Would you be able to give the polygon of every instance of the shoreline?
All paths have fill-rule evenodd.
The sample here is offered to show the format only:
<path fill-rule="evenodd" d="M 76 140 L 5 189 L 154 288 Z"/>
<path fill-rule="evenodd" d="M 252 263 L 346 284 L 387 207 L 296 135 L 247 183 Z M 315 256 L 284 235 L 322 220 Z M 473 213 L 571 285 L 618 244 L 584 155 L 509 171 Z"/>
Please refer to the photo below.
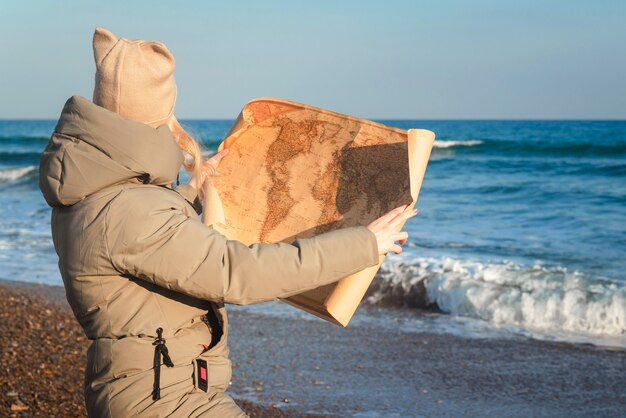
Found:
<path fill-rule="evenodd" d="M 353 416 L 362 417 L 393 416 L 457 416 L 461 415 L 534 416 L 620 416 L 626 408 L 626 350 L 607 350 L 595 346 L 535 340 L 522 337 L 503 340 L 473 338 L 417 331 L 410 332 L 366 326 L 355 326 L 344 329 L 318 321 L 306 321 L 271 317 L 232 309 L 228 312 L 231 328 L 229 343 L 233 365 L 233 382 L 228 392 L 250 416 L 285 417 Z M 1 357 L 5 366 L 0 373 L 0 396 L 2 400 L 2 413 L 31 416 L 35 410 L 54 416 L 85 416 L 82 401 L 82 370 L 87 341 L 66 303 L 64 289 L 59 286 L 0 280 Z M 10 411 L 11 405 L 23 406 L 30 408 L 22 412 Z M 68 369 L 67 364 L 81 365 Z M 38 344 L 43 338 L 47 345 Z"/>

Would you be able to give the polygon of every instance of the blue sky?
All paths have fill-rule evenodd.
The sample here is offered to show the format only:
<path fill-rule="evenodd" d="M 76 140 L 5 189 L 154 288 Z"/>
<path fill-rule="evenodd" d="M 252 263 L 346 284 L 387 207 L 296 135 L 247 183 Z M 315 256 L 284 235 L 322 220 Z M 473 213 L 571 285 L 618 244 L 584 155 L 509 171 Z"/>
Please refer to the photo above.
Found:
<path fill-rule="evenodd" d="M 0 118 L 56 118 L 65 100 L 74 93 L 91 98 L 95 68 L 90 43 L 95 26 L 102 26 L 125 38 L 163 41 L 177 59 L 176 78 L 179 90 L 176 115 L 180 118 L 234 118 L 249 99 L 263 96 L 280 97 L 367 118 L 556 119 L 626 119 L 626 1 L 508 1 L 498 0 L 450 1 L 196 1 L 39 1 L 3 0 L 0 6 Z"/>

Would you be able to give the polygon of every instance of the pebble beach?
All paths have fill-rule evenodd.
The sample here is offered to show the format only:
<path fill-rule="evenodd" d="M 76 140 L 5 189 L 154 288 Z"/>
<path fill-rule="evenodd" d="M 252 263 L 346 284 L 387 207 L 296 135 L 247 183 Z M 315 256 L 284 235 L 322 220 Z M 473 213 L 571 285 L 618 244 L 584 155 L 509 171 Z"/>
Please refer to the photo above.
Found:
<path fill-rule="evenodd" d="M 229 393 L 251 417 L 358 417 L 481 416 L 620 417 L 626 409 L 626 350 L 588 345 L 543 341 L 521 337 L 502 339 L 461 337 L 445 333 L 395 331 L 356 323 L 344 329 L 318 320 L 304 320 L 265 315 L 253 309 L 234 307 L 229 311 L 231 330 L 229 341 L 233 363 L 233 378 Z M 88 342 L 66 303 L 63 287 L 0 280 L 0 416 L 26 417 L 35 416 L 85 416 L 82 394 L 82 376 Z M 366 308 L 358 310 L 357 315 L 371 315 Z"/>
<path fill-rule="evenodd" d="M 64 289 L 60 287 L 4 281 L 0 281 L 0 407 L 0 417 L 85 417 L 86 413 L 82 391 L 83 374 L 88 342 L 65 300 Z M 235 399 L 241 408 L 252 417 L 282 417 L 287 418 L 304 416 L 310 418 L 322 417 L 318 415 L 304 414 L 270 404 L 262 405 L 243 399 Z"/>

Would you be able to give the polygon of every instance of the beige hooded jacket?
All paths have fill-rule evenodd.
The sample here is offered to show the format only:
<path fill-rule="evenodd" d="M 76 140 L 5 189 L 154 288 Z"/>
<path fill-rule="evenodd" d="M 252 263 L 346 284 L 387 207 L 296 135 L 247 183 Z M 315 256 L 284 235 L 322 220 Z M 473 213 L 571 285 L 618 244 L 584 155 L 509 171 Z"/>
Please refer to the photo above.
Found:
<path fill-rule="evenodd" d="M 73 96 L 67 102 L 40 162 L 40 187 L 52 211 L 52 235 L 68 300 L 76 317 L 90 340 L 85 379 L 86 404 L 89 416 L 196 416 L 219 409 L 211 400 L 226 390 L 232 375 L 227 344 L 228 326 L 224 303 L 247 304 L 273 300 L 321 286 L 378 263 L 379 258 L 375 235 L 365 226 L 350 227 L 287 243 L 245 245 L 238 241 L 231 240 L 202 224 L 191 203 L 196 196 L 194 189 L 185 185 L 172 189 L 184 158 L 166 124 L 156 128 L 124 118 L 79 96 Z M 160 400 L 152 401 L 154 340 L 159 326 L 175 367 L 160 366 Z M 194 387 L 192 362 L 196 357 L 208 361 L 208 394 Z"/>

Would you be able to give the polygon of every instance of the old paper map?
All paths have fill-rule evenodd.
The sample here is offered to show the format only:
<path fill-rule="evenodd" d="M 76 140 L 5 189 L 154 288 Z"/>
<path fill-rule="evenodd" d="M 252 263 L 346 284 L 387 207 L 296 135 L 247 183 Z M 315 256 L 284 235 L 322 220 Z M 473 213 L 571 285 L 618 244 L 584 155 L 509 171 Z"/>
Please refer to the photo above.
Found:
<path fill-rule="evenodd" d="M 244 108 L 219 149 L 228 148 L 230 153 L 219 165 L 220 176 L 211 178 L 207 183 L 203 221 L 231 239 L 236 239 L 248 245 L 258 242 L 292 242 L 297 238 L 311 236 L 342 227 L 368 224 L 397 206 L 409 204 L 407 211 L 413 208 L 419 192 L 435 135 L 427 130 L 414 129 L 407 131 L 297 103 L 278 99 L 263 98 L 250 101 Z M 288 298 L 283 301 L 337 324 L 347 325 L 384 258 L 381 256 L 379 264 L 329 285 Z"/>

